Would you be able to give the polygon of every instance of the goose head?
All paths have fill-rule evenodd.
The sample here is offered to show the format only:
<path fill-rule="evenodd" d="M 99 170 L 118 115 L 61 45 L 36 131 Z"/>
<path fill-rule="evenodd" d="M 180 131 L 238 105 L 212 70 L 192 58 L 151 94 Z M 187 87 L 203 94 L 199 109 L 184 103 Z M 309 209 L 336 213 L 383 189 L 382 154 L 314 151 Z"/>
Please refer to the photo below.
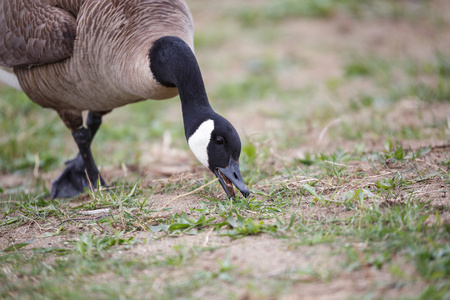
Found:
<path fill-rule="evenodd" d="M 186 138 L 191 149 L 201 163 L 217 176 L 228 197 L 235 197 L 233 185 L 247 198 L 249 191 L 243 181 L 239 167 L 239 158 L 241 150 L 241 143 L 238 133 L 229 121 L 213 111 L 209 103 L 200 70 L 194 54 L 188 44 L 178 37 L 166 36 L 155 41 L 149 53 L 151 72 L 158 83 L 167 87 L 176 87 L 180 97 Z"/>
<path fill-rule="evenodd" d="M 213 114 L 211 117 L 201 122 L 199 126 L 187 138 L 189 146 L 196 157 L 205 167 L 215 174 L 227 195 L 230 199 L 235 196 L 233 185 L 241 192 L 244 197 L 249 196 L 249 191 L 244 183 L 240 172 L 239 163 L 239 158 L 241 150 L 241 142 L 238 134 L 234 127 L 224 118 L 217 114 Z"/>

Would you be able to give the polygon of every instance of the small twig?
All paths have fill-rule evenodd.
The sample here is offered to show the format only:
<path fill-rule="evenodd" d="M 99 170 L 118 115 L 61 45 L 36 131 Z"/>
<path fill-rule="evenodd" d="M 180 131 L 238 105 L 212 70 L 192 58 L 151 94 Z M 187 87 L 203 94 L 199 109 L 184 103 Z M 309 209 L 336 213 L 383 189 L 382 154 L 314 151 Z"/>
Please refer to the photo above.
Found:
<path fill-rule="evenodd" d="M 22 217 L 31 221 L 37 224 L 37 225 L 41 231 L 43 230 L 39 223 L 35 220 L 28 217 L 24 215 L 22 215 Z"/>
<path fill-rule="evenodd" d="M 124 188 L 124 190 L 128 190 L 132 188 L 134 186 L 130 185 L 125 185 L 123 186 L 101 186 L 98 188 L 102 191 L 106 191 L 115 190 L 120 188 Z"/>
<path fill-rule="evenodd" d="M 145 222 L 136 215 L 129 211 L 125 209 L 124 210 L 124 211 L 133 217 L 138 221 L 137 223 L 140 227 L 141 229 L 145 231 L 146 230 L 142 224 L 145 223 Z"/>
<path fill-rule="evenodd" d="M 206 236 L 205 240 L 203 244 L 203 247 L 206 247 L 208 243 L 210 234 L 211 234 L 214 229 L 215 228 L 211 228 L 208 232 Z"/>
<path fill-rule="evenodd" d="M 340 122 L 342 120 L 339 118 L 337 118 L 326 125 L 324 129 L 323 129 L 319 135 L 318 142 L 318 144 L 320 144 L 324 136 L 329 129 L 331 127 Z"/>
<path fill-rule="evenodd" d="M 96 222 L 99 227 L 104 231 L 106 231 L 106 229 L 100 224 L 98 220 Z"/>
<path fill-rule="evenodd" d="M 450 190 L 438 189 L 440 190 L 436 190 L 420 191 L 415 191 L 411 193 L 414 195 L 419 195 L 433 193 L 438 192 L 445 193 Z"/>
<path fill-rule="evenodd" d="M 258 212 L 256 212 L 249 210 L 245 210 L 246 213 L 252 214 L 256 216 L 258 215 Z"/>
<path fill-rule="evenodd" d="M 33 172 L 34 177 L 37 178 L 39 177 L 39 167 L 40 163 L 39 154 L 37 153 L 35 153 L 35 164 Z"/>
<path fill-rule="evenodd" d="M 437 165 L 424 161 L 426 160 L 419 159 L 417 159 L 415 160 L 426 164 L 433 167 L 446 173 L 447 173 L 449 172 L 445 170 L 441 167 Z"/>
<path fill-rule="evenodd" d="M 346 167 L 347 165 L 339 163 L 326 160 L 324 160 L 324 162 L 335 165 L 342 166 Z"/>
<path fill-rule="evenodd" d="M 101 209 L 85 211 L 80 211 L 81 214 L 88 215 L 95 215 L 105 213 L 109 213 L 110 211 L 110 209 L 108 208 L 104 209 Z"/>
<path fill-rule="evenodd" d="M 103 217 L 106 217 L 104 216 L 97 216 L 99 217 L 91 218 L 73 218 L 66 220 L 65 220 L 58 224 L 58 226 L 60 226 L 65 223 L 67 222 L 74 221 L 90 221 L 99 219 Z"/>
<path fill-rule="evenodd" d="M 91 181 L 88 175 L 87 170 L 88 169 L 84 169 L 86 177 L 87 180 L 91 191 L 94 191 L 94 189 Z"/>
<path fill-rule="evenodd" d="M 395 173 L 399 172 L 397 171 L 388 171 L 382 174 L 379 174 L 366 177 L 367 178 L 372 178 L 384 176 Z"/>
<path fill-rule="evenodd" d="M 215 178 L 215 179 L 209 182 L 190 192 L 177 196 L 173 198 L 169 201 L 152 217 L 148 223 L 152 223 L 155 218 L 170 204 L 176 200 L 186 196 L 188 196 L 197 192 L 217 181 L 218 181 L 218 178 Z"/>

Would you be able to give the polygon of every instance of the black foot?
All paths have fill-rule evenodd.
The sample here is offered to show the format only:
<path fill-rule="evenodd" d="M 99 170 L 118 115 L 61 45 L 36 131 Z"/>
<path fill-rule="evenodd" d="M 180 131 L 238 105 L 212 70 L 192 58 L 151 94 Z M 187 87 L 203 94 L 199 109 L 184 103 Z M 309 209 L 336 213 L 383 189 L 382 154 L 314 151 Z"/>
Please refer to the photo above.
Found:
<path fill-rule="evenodd" d="M 97 186 L 97 179 L 93 179 L 89 182 L 86 175 L 84 161 L 79 153 L 76 158 L 72 160 L 65 162 L 67 166 L 58 178 L 52 183 L 51 196 L 52 199 L 57 198 L 67 198 L 76 196 L 85 192 L 85 189 L 91 189 L 91 185 L 95 189 Z M 100 185 L 105 186 L 105 183 L 102 177 L 100 175 Z"/>

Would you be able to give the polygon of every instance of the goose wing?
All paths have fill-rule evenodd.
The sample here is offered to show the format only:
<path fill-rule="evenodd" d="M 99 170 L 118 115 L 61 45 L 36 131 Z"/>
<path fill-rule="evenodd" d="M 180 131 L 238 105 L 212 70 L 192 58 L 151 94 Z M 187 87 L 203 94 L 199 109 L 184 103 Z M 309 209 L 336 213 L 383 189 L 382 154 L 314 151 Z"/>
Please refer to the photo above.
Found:
<path fill-rule="evenodd" d="M 76 33 L 77 22 L 74 16 L 70 12 L 55 4 L 55 1 L 49 0 L 0 0 L 0 65 L 7 67 L 28 67 L 56 62 L 71 56 L 73 50 Z"/>

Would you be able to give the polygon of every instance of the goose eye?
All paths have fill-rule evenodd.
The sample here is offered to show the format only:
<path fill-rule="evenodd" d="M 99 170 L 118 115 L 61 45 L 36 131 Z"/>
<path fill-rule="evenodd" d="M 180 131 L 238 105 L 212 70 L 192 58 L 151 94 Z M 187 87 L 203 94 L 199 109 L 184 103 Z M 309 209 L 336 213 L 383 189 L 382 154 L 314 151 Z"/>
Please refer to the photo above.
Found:
<path fill-rule="evenodd" d="M 217 141 L 215 142 L 219 145 L 223 145 L 224 143 L 225 142 L 223 137 L 219 136 L 217 136 L 215 141 Z"/>

